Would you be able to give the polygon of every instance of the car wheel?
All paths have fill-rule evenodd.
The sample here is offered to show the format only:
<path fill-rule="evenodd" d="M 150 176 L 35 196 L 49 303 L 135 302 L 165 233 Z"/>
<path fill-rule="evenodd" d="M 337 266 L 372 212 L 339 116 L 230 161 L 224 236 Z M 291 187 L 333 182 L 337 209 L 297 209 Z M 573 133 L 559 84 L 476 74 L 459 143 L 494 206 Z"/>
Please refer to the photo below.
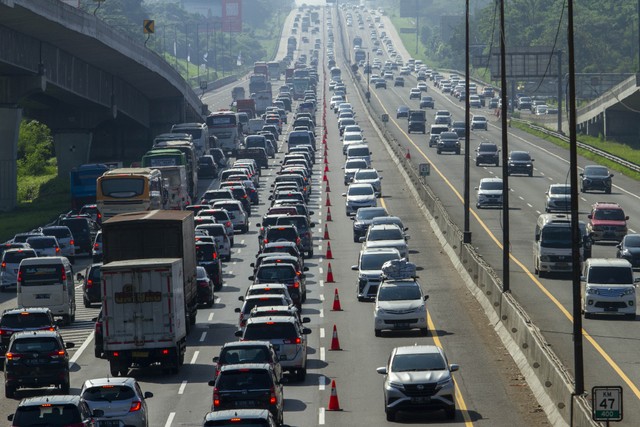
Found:
<path fill-rule="evenodd" d="M 475 163 L 476 166 L 479 166 L 480 164 L 477 160 Z"/>
<path fill-rule="evenodd" d="M 611 188 L 609 188 L 605 190 L 606 195 L 607 194 L 611 194 Z"/>
<path fill-rule="evenodd" d="M 314 250 L 312 249 L 308 251 L 308 258 L 310 258 L 314 256 Z"/>
<path fill-rule="evenodd" d="M 242 233 L 247 233 L 249 228 L 249 227 L 250 226 L 246 225 L 242 227 Z"/>
<path fill-rule="evenodd" d="M 437 152 L 437 154 L 441 154 L 441 150 L 438 149 Z"/>
<path fill-rule="evenodd" d="M 586 312 L 585 310 L 584 314 L 584 318 L 587 319 L 592 319 L 592 313 Z"/>
<path fill-rule="evenodd" d="M 420 330 L 420 334 L 423 336 L 428 336 L 429 334 L 429 329 L 427 328 L 421 328 Z"/>
<path fill-rule="evenodd" d="M 451 407 L 445 409 L 445 414 L 447 418 L 448 419 L 452 420 L 455 419 L 456 414 L 456 410 L 455 405 Z"/>
<path fill-rule="evenodd" d="M 15 395 L 15 387 L 9 385 L 5 385 L 5 394 L 6 398 L 11 399 L 13 399 Z"/>
<path fill-rule="evenodd" d="M 499 161 L 496 161 L 495 164 L 496 167 L 500 166 L 499 165 Z"/>
<path fill-rule="evenodd" d="M 110 363 L 110 373 L 112 377 L 118 377 L 120 370 L 118 365 L 115 361 L 111 360 Z"/>
<path fill-rule="evenodd" d="M 305 380 L 307 371 L 306 368 L 300 368 L 302 369 L 297 369 L 296 372 L 297 380 L 301 382 L 302 382 Z"/>
<path fill-rule="evenodd" d="M 374 329 L 374 334 L 376 337 L 380 337 L 382 333 L 383 332 L 379 329 Z"/>
<path fill-rule="evenodd" d="M 528 175 L 530 177 L 534 176 L 533 175 L 533 171 L 530 171 Z"/>
<path fill-rule="evenodd" d="M 98 349 L 94 349 L 94 354 L 95 358 L 101 358 L 101 353 Z"/>
<path fill-rule="evenodd" d="M 69 315 L 64 315 L 62 316 L 63 320 L 63 323 L 65 326 L 69 326 L 71 324 L 71 320 Z"/>
<path fill-rule="evenodd" d="M 395 411 L 387 410 L 386 413 L 386 420 L 391 422 L 395 421 L 395 415 L 396 415 Z"/>
<path fill-rule="evenodd" d="M 68 377 L 66 381 L 64 383 L 60 384 L 60 393 L 64 395 L 65 395 L 69 394 L 70 390 L 70 383 Z"/>
<path fill-rule="evenodd" d="M 85 308 L 91 308 L 91 302 L 85 297 L 83 297 L 83 303 Z"/>

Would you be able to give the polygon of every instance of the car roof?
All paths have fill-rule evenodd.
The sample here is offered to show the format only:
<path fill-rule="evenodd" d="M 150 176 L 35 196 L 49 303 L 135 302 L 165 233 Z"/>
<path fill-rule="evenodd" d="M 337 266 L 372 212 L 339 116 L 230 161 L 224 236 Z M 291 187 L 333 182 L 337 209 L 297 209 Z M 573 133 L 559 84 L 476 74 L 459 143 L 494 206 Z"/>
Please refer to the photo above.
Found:
<path fill-rule="evenodd" d="M 494 177 L 490 177 L 488 178 L 483 178 L 479 181 L 482 183 L 483 182 L 502 182 L 502 179 L 500 178 Z"/>
<path fill-rule="evenodd" d="M 298 319 L 293 316 L 265 316 L 263 317 L 252 317 L 247 320 L 247 327 L 250 324 L 254 324 L 258 323 L 262 324 L 267 323 L 293 323 L 298 324 Z"/>
<path fill-rule="evenodd" d="M 233 409 L 231 410 L 223 410 L 210 412 L 205 415 L 204 420 L 205 422 L 212 421 L 223 421 L 228 420 L 232 418 L 249 419 L 268 420 L 270 412 L 266 409 Z"/>
<path fill-rule="evenodd" d="M 132 377 L 107 377 L 103 378 L 88 379 L 84 383 L 83 388 L 92 387 L 97 387 L 105 385 L 116 385 L 120 386 L 125 385 L 134 388 L 136 383 L 136 379 Z"/>
<path fill-rule="evenodd" d="M 399 256 L 399 252 L 398 249 L 394 248 L 386 247 L 378 247 L 374 248 L 367 248 L 362 250 L 361 255 L 370 254 L 391 253 L 398 254 Z"/>
<path fill-rule="evenodd" d="M 6 309 L 2 312 L 2 316 L 6 315 L 7 314 L 18 314 L 26 312 L 31 313 L 50 313 L 50 309 L 45 307 L 15 307 L 17 308 L 12 308 Z"/>
<path fill-rule="evenodd" d="M 395 347 L 394 351 L 396 355 L 401 354 L 423 354 L 427 353 L 432 354 L 443 354 L 441 348 L 435 345 L 415 345 L 411 346 L 405 346 Z"/>
<path fill-rule="evenodd" d="M 268 347 L 273 345 L 269 341 L 251 340 L 247 340 L 245 341 L 231 341 L 226 343 L 222 346 L 221 350 L 226 348 L 235 347 L 233 348 L 240 347 L 245 347 L 263 345 Z"/>
<path fill-rule="evenodd" d="M 230 371 L 241 370 L 251 370 L 249 369 L 258 370 L 267 370 L 271 371 L 272 369 L 271 365 L 267 363 L 249 363 L 245 364 L 231 364 L 223 365 L 219 373 Z"/>
<path fill-rule="evenodd" d="M 52 331 L 48 330 L 35 330 L 31 331 L 23 331 L 17 332 L 12 335 L 12 339 L 16 339 L 34 337 L 60 337 L 60 333 L 56 330 Z"/>
<path fill-rule="evenodd" d="M 70 404 L 77 405 L 80 403 L 81 397 L 78 395 L 48 395 L 46 396 L 37 396 L 25 398 L 20 401 L 18 407 L 33 406 L 40 406 L 46 404 Z"/>
<path fill-rule="evenodd" d="M 374 224 L 369 227 L 369 230 L 375 230 L 384 229 L 382 230 L 391 229 L 397 229 L 402 231 L 398 225 L 394 224 Z"/>

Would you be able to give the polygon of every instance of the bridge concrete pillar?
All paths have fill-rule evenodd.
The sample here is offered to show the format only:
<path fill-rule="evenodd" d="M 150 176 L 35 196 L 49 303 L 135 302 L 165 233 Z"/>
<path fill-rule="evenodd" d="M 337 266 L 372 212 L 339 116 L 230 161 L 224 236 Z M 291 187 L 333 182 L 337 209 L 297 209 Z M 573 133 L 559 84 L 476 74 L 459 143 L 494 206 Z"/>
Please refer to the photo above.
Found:
<path fill-rule="evenodd" d="M 67 176 L 72 168 L 81 164 L 88 163 L 93 133 L 85 130 L 78 130 L 76 131 L 63 131 L 54 133 L 53 137 L 56 154 L 58 169 L 58 176 Z"/>
<path fill-rule="evenodd" d="M 8 211 L 14 209 L 17 204 L 17 153 L 19 130 L 22 117 L 22 109 L 17 107 L 0 107 L 0 211 Z"/>

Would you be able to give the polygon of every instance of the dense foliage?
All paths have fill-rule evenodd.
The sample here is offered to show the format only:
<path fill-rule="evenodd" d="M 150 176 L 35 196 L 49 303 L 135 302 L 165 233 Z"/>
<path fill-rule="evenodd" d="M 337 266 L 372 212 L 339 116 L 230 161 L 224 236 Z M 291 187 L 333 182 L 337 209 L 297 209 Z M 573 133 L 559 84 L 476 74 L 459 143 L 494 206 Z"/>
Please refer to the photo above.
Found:
<path fill-rule="evenodd" d="M 36 176 L 43 175 L 50 172 L 47 168 L 51 159 L 54 157 L 53 139 L 49 128 L 40 122 L 33 120 L 23 120 L 20 126 L 17 159 L 19 176 Z"/>

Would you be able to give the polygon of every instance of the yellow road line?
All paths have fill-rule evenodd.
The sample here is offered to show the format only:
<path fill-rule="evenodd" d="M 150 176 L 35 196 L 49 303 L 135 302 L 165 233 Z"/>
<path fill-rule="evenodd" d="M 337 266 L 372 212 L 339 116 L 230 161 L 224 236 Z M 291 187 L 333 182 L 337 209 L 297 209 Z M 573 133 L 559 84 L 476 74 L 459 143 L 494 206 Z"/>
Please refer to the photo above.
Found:
<path fill-rule="evenodd" d="M 608 354 L 587 331 L 583 327 L 582 332 L 584 337 L 628 386 L 640 401 L 640 390 L 624 372 L 622 369 Z M 509 257 L 534 283 L 552 302 L 569 321 L 573 324 L 573 316 L 533 274 L 529 270 L 520 260 L 510 253 Z M 435 171 L 449 187 L 462 203 L 463 198 L 453 185 L 433 163 L 429 158 L 401 127 L 400 127 L 396 121 L 392 120 L 398 129 L 424 158 L 431 163 L 431 169 Z M 502 251 L 503 246 L 499 239 L 497 238 L 474 210 L 470 208 L 470 213 L 475 217 L 481 227 L 485 230 L 487 234 Z M 375 97 L 376 97 L 385 113 L 390 114 L 382 103 L 378 95 L 374 92 Z"/>

